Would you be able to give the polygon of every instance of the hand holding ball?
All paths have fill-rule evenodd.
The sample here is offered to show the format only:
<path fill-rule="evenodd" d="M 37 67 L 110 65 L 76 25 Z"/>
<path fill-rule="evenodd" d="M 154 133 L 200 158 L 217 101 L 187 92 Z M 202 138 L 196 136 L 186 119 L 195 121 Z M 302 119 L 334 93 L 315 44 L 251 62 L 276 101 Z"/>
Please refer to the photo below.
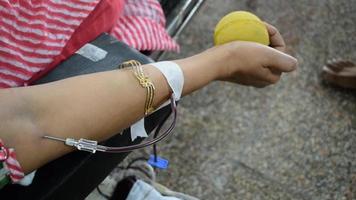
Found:
<path fill-rule="evenodd" d="M 222 49 L 227 51 L 227 58 L 224 64 L 221 77 L 219 80 L 225 80 L 244 85 L 259 87 L 263 87 L 277 83 L 280 79 L 283 73 L 294 71 L 297 66 L 297 60 L 291 56 L 284 53 L 285 47 L 285 43 L 282 36 L 276 28 L 262 21 L 256 16 L 248 12 L 242 11 L 235 12 L 232 12 L 221 19 L 216 26 L 214 34 L 214 44 L 222 46 L 214 49 Z M 255 43 L 241 42 L 236 45 L 221 45 L 234 41 L 244 41 L 255 42 Z M 257 42 L 262 45 L 256 45 Z"/>
<path fill-rule="evenodd" d="M 251 13 L 244 11 L 237 11 L 230 13 L 222 18 L 218 23 L 215 28 L 214 37 L 214 41 L 215 45 L 219 45 L 234 41 L 247 41 L 256 42 L 264 45 L 268 45 L 270 44 L 268 32 L 266 26 L 258 17 Z"/>

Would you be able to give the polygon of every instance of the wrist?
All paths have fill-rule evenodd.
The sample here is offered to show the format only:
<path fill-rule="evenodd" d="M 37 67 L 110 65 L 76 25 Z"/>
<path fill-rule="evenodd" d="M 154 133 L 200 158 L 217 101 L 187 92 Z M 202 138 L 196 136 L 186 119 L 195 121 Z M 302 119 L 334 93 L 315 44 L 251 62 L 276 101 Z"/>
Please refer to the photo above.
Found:
<path fill-rule="evenodd" d="M 214 80 L 226 80 L 232 77 L 233 72 L 235 74 L 238 70 L 239 72 L 237 60 L 242 61 L 242 60 L 236 57 L 240 57 L 239 48 L 240 50 L 241 46 L 240 42 L 231 42 L 226 44 L 217 46 L 212 48 L 205 51 L 208 62 L 213 66 L 209 67 L 214 70 L 215 75 Z"/>
<path fill-rule="evenodd" d="M 181 66 L 188 65 L 189 68 L 194 68 L 198 69 L 194 71 L 198 72 L 199 71 L 200 72 L 195 75 L 198 76 L 204 76 L 207 80 L 212 81 L 218 80 L 222 77 L 223 77 L 225 73 L 224 64 L 226 60 L 227 56 L 226 52 L 222 51 L 223 50 L 219 47 L 213 47 L 211 48 L 206 50 L 199 54 L 186 58 L 175 61 L 175 62 L 180 63 Z"/>
<path fill-rule="evenodd" d="M 184 85 L 183 89 L 182 96 L 186 95 L 205 86 L 218 78 L 218 69 L 216 63 L 215 65 L 215 60 L 210 59 L 204 51 L 203 53 L 190 57 L 178 60 L 174 60 L 180 67 L 183 73 L 184 77 Z"/>
<path fill-rule="evenodd" d="M 233 74 L 238 74 L 239 69 L 241 65 L 240 63 L 244 61 L 241 58 L 241 53 L 239 53 L 241 48 L 241 46 L 240 42 L 231 42 L 226 44 L 219 46 L 220 56 L 220 65 L 219 63 L 220 69 L 219 76 L 217 80 L 227 80 L 231 79 L 232 76 L 233 78 Z"/>

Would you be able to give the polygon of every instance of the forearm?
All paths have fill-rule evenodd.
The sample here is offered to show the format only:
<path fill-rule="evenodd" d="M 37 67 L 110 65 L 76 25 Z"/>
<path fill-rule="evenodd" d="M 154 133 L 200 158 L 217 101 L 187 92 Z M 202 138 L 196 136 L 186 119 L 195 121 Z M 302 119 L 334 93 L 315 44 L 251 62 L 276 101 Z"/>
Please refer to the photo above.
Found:
<path fill-rule="evenodd" d="M 17 152 L 19 161 L 27 172 L 37 168 L 45 163 L 62 155 L 72 150 L 61 143 L 41 139 L 42 135 L 47 134 L 60 137 L 85 138 L 102 141 L 128 127 L 144 115 L 144 106 L 146 95 L 145 89 L 141 87 L 133 75 L 132 70 L 118 70 L 76 77 L 44 85 L 12 89 L 0 91 L 0 108 L 8 107 L 12 109 L 0 111 L 0 136 L 6 144 L 15 148 Z M 209 59 L 209 52 L 189 58 L 175 61 L 181 66 L 185 79 L 183 91 L 184 96 L 216 79 L 217 73 L 214 62 Z M 155 86 L 154 106 L 157 107 L 169 98 L 170 89 L 163 75 L 152 66 L 146 65 L 143 69 L 153 82 Z"/>
<path fill-rule="evenodd" d="M 74 149 L 57 142 L 43 139 L 42 136 L 46 134 L 64 138 L 68 137 L 75 138 L 86 138 L 101 141 L 110 137 L 128 127 L 136 121 L 144 116 L 144 106 L 147 92 L 140 85 L 130 70 L 117 70 L 108 72 L 98 73 L 76 77 L 43 85 L 23 88 L 0 90 L 0 137 L 8 147 L 15 147 L 20 162 L 26 173 Z M 232 80 L 232 82 L 259 87 L 263 87 L 277 82 L 282 73 L 292 71 L 296 68 L 297 60 L 294 58 L 269 47 L 247 42 L 233 42 L 209 50 L 192 57 L 175 61 L 180 65 L 183 72 L 185 81 L 182 94 L 186 95 L 206 85 L 214 80 Z M 159 70 L 146 64 L 144 70 L 156 87 L 154 102 L 154 106 L 157 107 L 169 98 L 171 92 L 167 82 Z"/>

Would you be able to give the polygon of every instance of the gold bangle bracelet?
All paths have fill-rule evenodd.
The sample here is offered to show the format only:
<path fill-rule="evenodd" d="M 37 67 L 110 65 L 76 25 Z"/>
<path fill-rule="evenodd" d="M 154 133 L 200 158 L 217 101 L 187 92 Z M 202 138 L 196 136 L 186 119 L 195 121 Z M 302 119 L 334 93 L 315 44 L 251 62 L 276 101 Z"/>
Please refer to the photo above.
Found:
<path fill-rule="evenodd" d="M 120 65 L 120 68 L 132 67 L 134 74 L 136 78 L 139 82 L 142 87 L 146 89 L 147 93 L 144 110 L 145 116 L 149 115 L 151 113 L 155 110 L 153 107 L 154 96 L 155 94 L 155 89 L 154 85 L 150 79 L 144 74 L 143 69 L 141 63 L 135 60 L 131 60 L 125 62 Z"/>

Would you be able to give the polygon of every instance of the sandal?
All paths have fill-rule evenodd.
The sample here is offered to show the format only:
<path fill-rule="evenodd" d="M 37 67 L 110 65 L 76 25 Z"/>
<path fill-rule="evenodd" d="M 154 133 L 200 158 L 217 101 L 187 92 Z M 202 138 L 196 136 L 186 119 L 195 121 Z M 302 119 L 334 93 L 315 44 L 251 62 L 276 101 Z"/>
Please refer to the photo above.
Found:
<path fill-rule="evenodd" d="M 356 89 L 356 64 L 350 61 L 346 60 L 336 59 L 331 59 L 333 60 L 329 60 L 323 67 L 323 70 L 322 77 L 325 81 L 339 87 L 351 89 Z"/>

